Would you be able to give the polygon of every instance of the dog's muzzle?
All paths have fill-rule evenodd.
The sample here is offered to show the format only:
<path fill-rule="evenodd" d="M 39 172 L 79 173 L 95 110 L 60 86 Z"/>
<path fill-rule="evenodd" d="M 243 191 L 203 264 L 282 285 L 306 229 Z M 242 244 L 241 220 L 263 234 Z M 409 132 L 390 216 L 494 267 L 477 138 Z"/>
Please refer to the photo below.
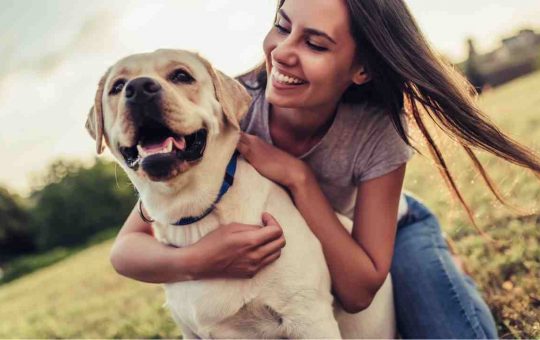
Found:
<path fill-rule="evenodd" d="M 188 135 L 179 134 L 168 128 L 164 122 L 161 107 L 161 97 L 162 87 L 151 78 L 142 77 L 131 80 L 126 86 L 125 96 L 129 114 L 136 128 L 134 144 L 130 146 L 119 146 L 119 150 L 123 157 L 128 167 L 137 172 L 140 165 L 153 181 L 163 181 L 175 176 L 182 162 L 193 162 L 202 158 L 206 144 L 207 130 L 201 129 Z"/>

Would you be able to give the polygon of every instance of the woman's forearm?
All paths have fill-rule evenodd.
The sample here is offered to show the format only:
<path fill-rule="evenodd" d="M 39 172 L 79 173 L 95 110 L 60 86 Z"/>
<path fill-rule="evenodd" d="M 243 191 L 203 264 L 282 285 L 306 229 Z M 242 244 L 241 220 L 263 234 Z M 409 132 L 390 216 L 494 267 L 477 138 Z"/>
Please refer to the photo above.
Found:
<path fill-rule="evenodd" d="M 387 273 L 378 271 L 374 263 L 360 245 L 352 238 L 338 219 L 333 209 L 318 185 L 313 175 L 309 174 L 290 188 L 295 204 L 305 219 L 310 228 L 322 244 L 323 250 L 330 271 L 334 291 L 344 308 L 349 312 L 357 312 L 368 307 L 377 291 L 383 283 Z"/>
<path fill-rule="evenodd" d="M 189 247 L 183 248 L 176 248 L 165 245 L 159 242 L 149 234 L 141 232 L 133 232 L 121 236 L 116 239 L 110 254 L 110 260 L 116 271 L 120 274 L 133 279 L 150 283 L 165 283 L 190 280 L 194 279 L 193 260 L 194 258 L 193 249 Z"/>

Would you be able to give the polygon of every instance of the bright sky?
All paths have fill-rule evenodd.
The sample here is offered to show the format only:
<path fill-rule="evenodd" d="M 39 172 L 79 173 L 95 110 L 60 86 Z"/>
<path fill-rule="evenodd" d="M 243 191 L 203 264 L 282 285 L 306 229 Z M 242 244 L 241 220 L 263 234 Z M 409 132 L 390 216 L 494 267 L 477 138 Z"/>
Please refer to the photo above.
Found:
<path fill-rule="evenodd" d="M 99 78 L 109 65 L 127 55 L 164 47 L 196 50 L 213 62 L 216 67 L 232 75 L 245 71 L 262 59 L 261 46 L 264 35 L 270 27 L 276 0 L 113 0 L 0 0 L 0 155 L 3 161 L 0 173 L 0 185 L 23 194 L 28 194 L 34 176 L 42 172 L 50 162 L 61 157 L 88 160 L 94 156 L 94 144 L 84 129 L 86 115 L 91 105 Z M 420 25 L 435 48 L 452 60 L 459 61 L 465 57 L 464 40 L 470 36 L 475 37 L 479 51 L 486 51 L 497 46 L 500 39 L 515 33 L 517 29 L 525 27 L 540 29 L 540 0 L 461 0 L 445 1 L 423 0 L 406 0 Z"/>

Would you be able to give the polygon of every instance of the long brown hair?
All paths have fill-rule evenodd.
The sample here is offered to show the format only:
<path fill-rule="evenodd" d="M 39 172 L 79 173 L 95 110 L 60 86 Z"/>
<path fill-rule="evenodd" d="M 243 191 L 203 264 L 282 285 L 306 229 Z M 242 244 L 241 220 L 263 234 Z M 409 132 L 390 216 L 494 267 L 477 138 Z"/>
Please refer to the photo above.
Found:
<path fill-rule="evenodd" d="M 473 150 L 478 149 L 484 150 L 510 162 L 529 169 L 540 178 L 540 159 L 530 150 L 500 131 L 478 107 L 474 99 L 475 93 L 473 87 L 456 71 L 445 62 L 431 49 L 403 0 L 346 0 L 349 12 L 351 32 L 357 46 L 357 55 L 360 62 L 371 76 L 371 81 L 363 85 L 353 85 L 345 92 L 342 100 L 354 102 L 369 102 L 382 108 L 382 112 L 389 115 L 400 136 L 407 144 L 411 145 L 402 118 L 404 112 L 418 129 L 425 140 L 429 151 L 449 188 L 464 208 L 475 226 L 474 217 L 456 184 L 453 176 L 448 168 L 440 148 L 428 130 L 427 123 L 433 123 L 463 148 L 492 193 L 501 203 L 508 205 L 476 156 Z M 257 72 L 257 83 L 264 87 L 266 83 L 266 74 L 264 65 L 260 65 L 253 71 Z M 278 9 L 282 6 L 285 0 L 278 0 Z"/>

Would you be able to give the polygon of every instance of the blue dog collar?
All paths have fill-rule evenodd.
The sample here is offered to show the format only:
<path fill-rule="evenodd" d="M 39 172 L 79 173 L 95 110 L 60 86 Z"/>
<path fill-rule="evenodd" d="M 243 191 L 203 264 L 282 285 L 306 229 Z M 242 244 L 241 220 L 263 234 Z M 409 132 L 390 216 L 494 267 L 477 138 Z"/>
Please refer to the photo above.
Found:
<path fill-rule="evenodd" d="M 202 219 L 212 212 L 216 205 L 221 199 L 228 190 L 233 184 L 234 180 L 234 176 L 236 171 L 238 153 L 239 152 L 235 151 L 232 157 L 227 166 L 226 171 L 223 182 L 218 195 L 216 199 L 209 208 L 204 211 L 201 215 L 193 217 L 194 216 L 186 217 L 182 218 L 171 225 L 178 226 L 183 226 L 191 224 L 201 220 Z"/>

